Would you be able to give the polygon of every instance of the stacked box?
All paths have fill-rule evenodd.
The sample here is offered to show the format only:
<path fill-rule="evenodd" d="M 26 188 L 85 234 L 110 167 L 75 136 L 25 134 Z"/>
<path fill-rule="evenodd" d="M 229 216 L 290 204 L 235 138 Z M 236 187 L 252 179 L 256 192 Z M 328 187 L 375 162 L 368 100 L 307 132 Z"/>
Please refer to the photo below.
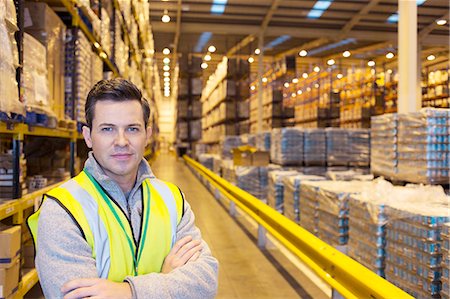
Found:
<path fill-rule="evenodd" d="M 271 137 L 271 141 L 270 154 L 272 162 L 277 164 L 284 165 L 302 165 L 303 159 L 304 137 L 303 130 L 298 128 L 277 128 L 272 130 Z"/>
<path fill-rule="evenodd" d="M 2 46 L 0 53 L 0 113 L 3 112 L 8 114 L 12 112 L 18 114 L 24 115 L 25 113 L 24 105 L 19 98 L 18 85 L 16 79 L 16 69 L 19 65 L 18 56 L 18 49 L 14 34 L 18 29 L 14 2 L 11 0 L 0 2 L 0 11 L 6 12 L 0 15 L 0 42 Z"/>
<path fill-rule="evenodd" d="M 227 159 L 231 159 L 233 158 L 233 154 L 232 150 L 242 145 L 243 145 L 243 143 L 240 136 L 223 136 L 220 141 L 221 153 L 222 158 Z"/>
<path fill-rule="evenodd" d="M 266 151 L 270 151 L 271 147 L 271 132 L 267 131 L 269 132 L 264 132 L 257 134 L 256 135 L 257 141 L 256 145 L 259 150 Z"/>
<path fill-rule="evenodd" d="M 114 33 L 115 35 L 113 40 L 114 42 L 113 50 L 114 54 L 114 60 L 115 64 L 120 72 L 125 77 L 128 73 L 128 69 L 129 47 L 122 38 L 120 20 L 120 11 L 116 10 L 114 11 L 115 15 Z"/>
<path fill-rule="evenodd" d="M 304 161 L 305 165 L 309 166 L 318 165 L 326 165 L 326 135 L 324 129 L 304 129 Z"/>
<path fill-rule="evenodd" d="M 449 222 L 450 218 L 448 214 L 448 199 L 440 204 L 435 204 L 422 200 L 419 202 L 413 202 L 407 203 L 403 202 L 391 203 L 386 206 L 386 212 L 389 218 L 388 227 L 386 237 L 386 279 L 407 292 L 416 298 L 439 298 L 442 288 L 441 278 L 443 274 L 442 264 L 443 256 L 441 231 L 444 223 Z"/>
<path fill-rule="evenodd" d="M 64 77 L 64 57 L 65 35 L 66 27 L 62 21 L 52 9 L 46 3 L 25 2 L 24 15 L 24 23 L 25 31 L 39 41 L 46 48 L 46 62 L 48 91 L 48 103 L 50 108 L 58 119 L 64 119 L 64 90 L 65 86 Z"/>
<path fill-rule="evenodd" d="M 220 176 L 221 174 L 221 166 L 222 160 L 220 156 L 221 155 L 212 155 L 213 157 L 213 172 Z"/>
<path fill-rule="evenodd" d="M 325 177 L 310 175 L 299 174 L 292 176 L 287 176 L 283 177 L 284 189 L 284 215 L 288 218 L 297 223 L 299 223 L 300 219 L 300 208 L 299 204 L 300 192 L 300 186 L 302 182 L 309 181 L 316 181 L 325 180 Z"/>
<path fill-rule="evenodd" d="M 101 30 L 100 42 L 102 46 L 103 49 L 108 56 L 111 57 L 112 51 L 112 37 L 111 22 L 110 17 L 106 9 L 105 8 L 101 8 L 101 27 L 100 32 Z"/>
<path fill-rule="evenodd" d="M 12 298 L 12 295 L 17 291 L 19 283 L 20 261 L 21 226 L 6 226 L 0 223 L 0 298 Z"/>
<path fill-rule="evenodd" d="M 398 120 L 398 114 L 383 114 L 385 115 L 375 116 L 371 118 L 371 136 L 370 145 L 371 149 L 370 154 L 370 165 L 372 173 L 382 175 L 388 177 L 393 177 L 397 174 L 398 170 L 397 140 Z"/>
<path fill-rule="evenodd" d="M 23 44 L 24 48 L 23 53 L 23 83 L 25 103 L 28 111 L 30 111 L 52 115 L 53 114 L 50 108 L 46 58 L 47 56 L 46 49 L 37 39 L 26 33 L 24 33 L 24 37 Z"/>
<path fill-rule="evenodd" d="M 235 184 L 236 180 L 235 173 L 235 169 L 234 165 L 233 160 L 229 160 L 225 159 L 223 160 L 221 160 L 221 164 L 222 176 L 224 179 L 233 184 Z"/>
<path fill-rule="evenodd" d="M 369 187 L 371 183 L 367 182 L 322 181 L 324 182 L 306 182 L 302 184 L 300 196 L 300 224 L 311 232 L 315 234 L 323 241 L 333 246 L 347 245 L 348 240 L 348 233 L 349 229 L 348 220 L 348 198 L 353 194 L 360 193 Z"/>
<path fill-rule="evenodd" d="M 178 122 L 177 127 L 177 137 L 182 140 L 184 140 L 188 139 L 188 123 L 186 122 Z"/>
<path fill-rule="evenodd" d="M 349 144 L 349 137 L 348 130 L 339 128 L 326 128 L 326 137 L 327 143 L 326 147 L 327 157 L 327 164 L 330 166 L 344 166 L 348 165 L 350 159 Z"/>
<path fill-rule="evenodd" d="M 372 174 L 368 174 L 368 169 L 362 169 L 354 168 L 347 170 L 338 170 L 330 168 L 329 168 L 326 173 L 326 177 L 331 180 L 336 181 L 354 181 L 352 180 L 361 181 L 370 181 L 374 179 L 374 177 Z"/>
<path fill-rule="evenodd" d="M 445 223 L 442 228 L 442 246 L 443 266 L 442 264 L 443 269 L 442 278 L 441 277 L 442 285 L 442 290 L 440 294 L 442 299 L 446 299 L 450 298 L 450 274 L 449 276 L 450 268 L 450 223 Z"/>
<path fill-rule="evenodd" d="M 193 140 L 200 140 L 202 131 L 201 128 L 201 120 L 194 120 L 189 122 L 190 132 L 190 139 Z"/>
<path fill-rule="evenodd" d="M 370 163 L 370 129 L 348 129 L 348 137 L 349 147 L 348 145 L 350 159 L 349 164 L 350 166 L 369 167 Z"/>
<path fill-rule="evenodd" d="M 261 200 L 265 201 L 267 197 L 268 185 L 268 167 L 246 166 L 236 166 L 235 169 L 236 186 L 251 194 L 257 198 Z"/>
<path fill-rule="evenodd" d="M 450 109 L 444 109 L 424 108 L 420 112 L 403 115 L 399 114 L 398 133 L 398 173 L 397 178 L 401 180 L 417 183 L 430 184 L 448 184 L 450 180 L 449 172 L 450 166 L 450 142 L 449 131 Z"/>
<path fill-rule="evenodd" d="M 283 178 L 288 177 L 294 176 L 300 174 L 294 170 L 277 170 L 275 171 L 270 171 L 268 175 L 269 180 L 268 181 L 268 205 L 270 206 L 282 214 L 284 211 L 284 183 Z"/>
<path fill-rule="evenodd" d="M 200 163 L 201 164 L 210 170 L 213 171 L 214 167 L 214 155 L 210 154 L 200 154 L 198 157 L 198 159 Z"/>

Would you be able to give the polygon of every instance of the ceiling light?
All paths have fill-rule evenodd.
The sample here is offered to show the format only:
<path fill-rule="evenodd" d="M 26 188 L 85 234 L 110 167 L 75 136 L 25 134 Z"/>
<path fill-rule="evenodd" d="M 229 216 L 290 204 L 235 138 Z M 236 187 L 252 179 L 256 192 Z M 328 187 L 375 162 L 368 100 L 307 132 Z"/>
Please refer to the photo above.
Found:
<path fill-rule="evenodd" d="M 170 83 L 169 82 L 165 82 L 164 85 L 164 87 L 170 87 Z"/>
<path fill-rule="evenodd" d="M 297 83 L 299 82 L 298 78 L 294 78 L 292 81 L 292 83 L 296 84 Z"/>
<path fill-rule="evenodd" d="M 266 83 L 268 80 L 266 77 L 263 77 L 262 80 L 262 82 Z"/>
<path fill-rule="evenodd" d="M 371 67 L 375 66 L 375 62 L 372 60 L 371 60 L 366 64 Z"/>
<path fill-rule="evenodd" d="M 306 50 L 302 50 L 299 52 L 299 56 L 303 57 L 307 56 L 307 51 Z"/>
<path fill-rule="evenodd" d="M 206 61 L 210 61 L 211 59 L 211 55 L 207 54 L 204 56 L 204 60 Z"/>
<path fill-rule="evenodd" d="M 437 58 L 433 55 L 429 55 L 427 58 L 428 61 L 432 61 L 436 59 Z"/>
<path fill-rule="evenodd" d="M 164 56 L 165 55 L 171 54 L 169 53 L 171 52 L 169 48 L 164 48 L 162 52 L 163 52 Z"/>
<path fill-rule="evenodd" d="M 201 68 L 204 69 L 208 68 L 208 64 L 204 62 L 201 64 Z"/>
<path fill-rule="evenodd" d="M 168 77 L 164 77 L 164 82 L 170 82 L 170 78 Z"/>
<path fill-rule="evenodd" d="M 98 49 L 100 48 L 100 44 L 98 42 L 94 42 L 94 47 Z"/>
<path fill-rule="evenodd" d="M 250 88 L 253 92 L 256 88 L 256 87 L 252 85 Z"/>
<path fill-rule="evenodd" d="M 297 93 L 297 94 L 301 95 L 302 94 L 302 90 L 298 90 Z"/>
<path fill-rule="evenodd" d="M 163 23 L 167 23 L 170 22 L 171 19 L 169 15 L 168 16 L 168 11 L 166 8 L 166 11 L 165 9 L 162 17 L 161 20 Z"/>
<path fill-rule="evenodd" d="M 392 69 L 388 69 L 387 72 L 388 74 L 392 74 L 393 70 L 392 72 Z"/>
<path fill-rule="evenodd" d="M 309 87 L 307 87 L 307 92 L 310 92 L 311 90 L 311 88 Z"/>
<path fill-rule="evenodd" d="M 329 59 L 327 62 L 328 66 L 329 64 L 330 66 L 335 64 L 335 60 L 333 59 Z"/>
<path fill-rule="evenodd" d="M 315 71 L 313 72 L 319 72 L 320 70 L 321 69 L 317 66 L 316 67 L 315 66 L 313 70 Z"/>
<path fill-rule="evenodd" d="M 163 60 L 164 65 L 165 64 L 169 64 L 170 63 L 170 59 L 167 57 L 166 56 Z"/>
<path fill-rule="evenodd" d="M 250 56 L 248 59 L 249 64 L 250 63 L 253 63 L 254 62 L 254 58 Z"/>
<path fill-rule="evenodd" d="M 164 66 L 163 67 L 164 72 L 165 71 L 169 71 L 170 70 L 170 66 L 166 65 Z"/>
<path fill-rule="evenodd" d="M 214 53 L 216 51 L 216 47 L 212 45 L 208 47 L 208 51 L 211 53 Z"/>
<path fill-rule="evenodd" d="M 437 25 L 442 26 L 446 24 L 447 22 L 448 21 L 444 19 L 440 19 L 436 21 Z"/>
<path fill-rule="evenodd" d="M 351 55 L 350 51 L 344 51 L 342 55 L 344 56 L 342 57 L 346 57 L 346 58 L 351 56 Z"/>
<path fill-rule="evenodd" d="M 315 88 L 319 88 L 319 84 L 317 82 L 314 86 Z"/>
<path fill-rule="evenodd" d="M 306 72 L 302 74 L 302 76 L 304 79 L 308 78 L 308 74 Z"/>
<path fill-rule="evenodd" d="M 392 59 L 394 56 L 395 55 L 391 52 L 390 52 L 386 54 L 386 58 L 388 59 Z"/>
<path fill-rule="evenodd" d="M 338 79 L 342 79 L 343 78 L 343 74 L 339 73 L 338 75 L 337 73 L 337 77 Z"/>
<path fill-rule="evenodd" d="M 256 48 L 254 52 L 257 56 L 258 55 L 261 53 L 261 50 L 258 48 Z"/>
<path fill-rule="evenodd" d="M 296 97 L 296 93 L 295 92 L 291 94 L 291 97 Z"/>
<path fill-rule="evenodd" d="M 170 76 L 170 72 L 166 71 L 162 74 L 166 77 L 169 77 Z"/>
<path fill-rule="evenodd" d="M 285 82 L 284 85 L 285 88 L 288 88 L 289 87 L 289 83 L 287 82 Z"/>

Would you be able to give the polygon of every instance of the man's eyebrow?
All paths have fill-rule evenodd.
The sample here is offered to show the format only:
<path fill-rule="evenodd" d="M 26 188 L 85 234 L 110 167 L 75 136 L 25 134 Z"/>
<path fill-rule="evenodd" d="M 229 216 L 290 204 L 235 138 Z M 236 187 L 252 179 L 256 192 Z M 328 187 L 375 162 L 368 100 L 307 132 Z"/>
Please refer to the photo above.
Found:
<path fill-rule="evenodd" d="M 128 125 L 129 127 L 134 126 L 142 126 L 142 124 L 138 123 L 133 123 Z"/>
<path fill-rule="evenodd" d="M 103 123 L 99 124 L 99 126 L 117 126 L 115 124 L 107 123 Z"/>

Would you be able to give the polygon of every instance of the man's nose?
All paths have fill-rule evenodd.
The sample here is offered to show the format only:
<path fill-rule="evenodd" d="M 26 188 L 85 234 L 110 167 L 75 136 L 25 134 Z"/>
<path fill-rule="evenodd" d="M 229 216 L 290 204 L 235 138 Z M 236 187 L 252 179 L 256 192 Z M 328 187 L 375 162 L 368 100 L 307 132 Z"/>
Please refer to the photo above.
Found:
<path fill-rule="evenodd" d="M 127 146 L 129 143 L 129 141 L 124 131 L 123 130 L 119 130 L 117 135 L 116 136 L 115 141 L 115 145 L 123 147 L 123 146 Z"/>

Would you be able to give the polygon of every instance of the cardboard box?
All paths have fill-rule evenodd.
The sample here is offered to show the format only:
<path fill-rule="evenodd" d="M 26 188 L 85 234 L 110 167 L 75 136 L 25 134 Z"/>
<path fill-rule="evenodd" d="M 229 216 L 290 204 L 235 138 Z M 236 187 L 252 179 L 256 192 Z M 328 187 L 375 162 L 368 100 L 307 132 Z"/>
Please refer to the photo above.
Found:
<path fill-rule="evenodd" d="M 20 252 L 21 240 L 21 230 L 20 226 L 9 226 L 1 225 L 0 228 L 0 268 L 9 268 L 12 264 L 14 259 L 18 256 Z"/>
<path fill-rule="evenodd" d="M 25 31 L 35 38 L 47 48 L 47 74 L 49 85 L 50 105 L 55 114 L 58 119 L 64 119 L 64 96 L 65 84 L 64 79 L 65 37 L 65 32 L 66 28 L 63 22 L 47 4 L 34 2 L 25 2 L 24 19 L 24 23 Z"/>
<path fill-rule="evenodd" d="M 20 261 L 18 255 L 9 268 L 0 269 L 0 298 L 7 298 L 18 290 L 19 281 Z"/>
<path fill-rule="evenodd" d="M 249 146 L 241 146 L 233 149 L 233 161 L 235 166 L 266 166 L 269 164 L 270 158 L 269 152 L 264 151 L 260 151 L 253 147 Z"/>

